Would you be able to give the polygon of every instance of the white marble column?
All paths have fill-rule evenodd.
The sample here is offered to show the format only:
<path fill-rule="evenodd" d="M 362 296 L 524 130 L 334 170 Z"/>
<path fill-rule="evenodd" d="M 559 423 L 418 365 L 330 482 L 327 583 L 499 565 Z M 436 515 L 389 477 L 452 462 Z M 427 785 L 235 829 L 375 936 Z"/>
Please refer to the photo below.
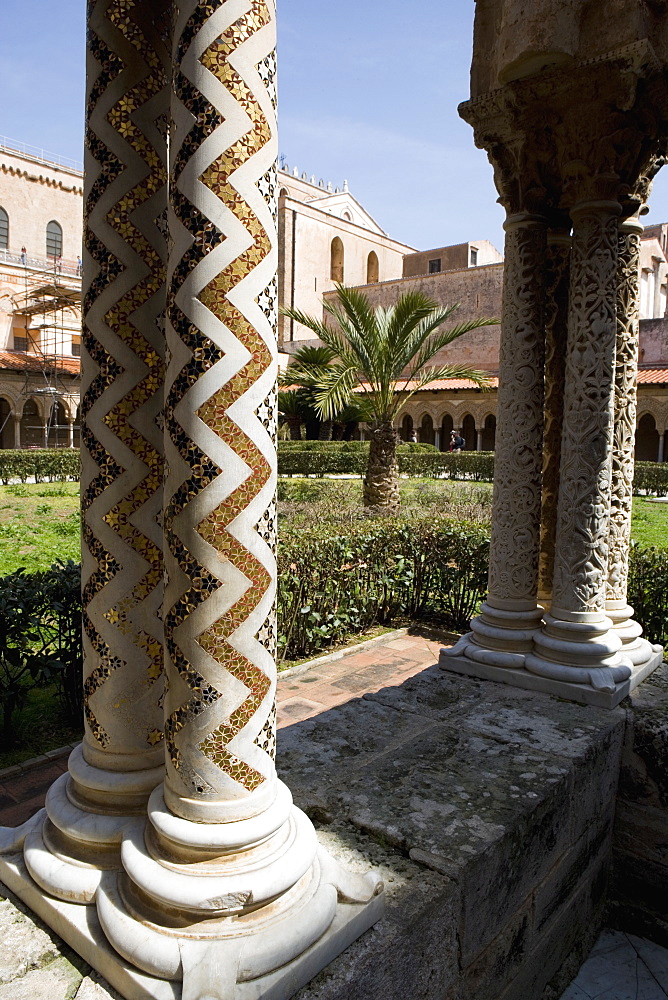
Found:
<path fill-rule="evenodd" d="M 617 334 L 615 376 L 615 401 L 612 458 L 611 505 L 606 603 L 606 611 L 623 643 L 623 653 L 637 666 L 652 658 L 654 650 L 648 641 L 642 638 L 642 626 L 633 619 L 633 609 L 627 603 L 628 566 L 633 497 L 634 454 L 636 417 L 639 319 L 639 279 L 640 239 L 643 227 L 636 216 L 620 224 L 619 232 L 617 296 Z"/>
<path fill-rule="evenodd" d="M 434 432 L 434 443 L 436 450 L 440 450 L 441 445 L 440 440 L 440 429 L 436 428 Z"/>
<path fill-rule="evenodd" d="M 87 113 L 85 180 L 85 282 L 83 290 L 82 398 L 82 568 L 84 725 L 84 743 L 70 756 L 68 773 L 56 781 L 46 796 L 46 818 L 26 838 L 24 856 L 31 877 L 48 894 L 69 901 L 92 903 L 104 872 L 119 866 L 122 829 L 131 817 L 144 814 L 148 796 L 163 774 L 162 541 L 158 520 L 162 504 L 163 452 L 160 424 L 163 397 L 166 243 L 163 223 L 167 205 L 166 141 L 168 100 L 167 0 L 145 0 L 129 5 L 111 0 L 94 0 L 88 6 Z"/>
<path fill-rule="evenodd" d="M 660 432 L 659 439 L 659 443 L 657 457 L 657 462 L 661 464 L 664 460 L 665 436 L 665 430 Z"/>
<path fill-rule="evenodd" d="M 182 983 L 182 999 L 289 996 L 378 918 L 383 903 L 376 877 L 345 874 L 319 847 L 311 821 L 293 805 L 289 790 L 277 778 L 275 765 L 276 519 L 277 233 L 275 8 L 272 0 L 226 0 L 216 3 L 183 0 L 175 14 L 173 59 L 174 81 L 170 151 L 170 301 L 167 331 L 169 362 L 166 375 L 164 528 L 166 581 L 164 608 L 167 691 L 165 698 L 166 776 L 149 801 L 147 823 L 128 826 L 121 850 L 125 875 L 98 893 L 98 913 L 108 939 L 125 960 L 149 975 Z"/>
<path fill-rule="evenodd" d="M 14 446 L 15 449 L 21 449 L 21 416 L 16 413 L 13 414 Z"/>
<path fill-rule="evenodd" d="M 615 393 L 616 313 L 619 203 L 594 201 L 577 204 L 572 211 L 573 241 L 571 258 L 568 339 L 560 473 L 551 610 L 545 614 L 545 626 L 535 637 L 536 654 L 526 657 L 526 667 L 531 673 L 557 681 L 588 686 L 599 692 L 611 694 L 632 675 L 630 663 L 620 652 L 622 643 L 605 611 L 608 570 L 608 549 Z"/>
<path fill-rule="evenodd" d="M 476 432 L 476 450 L 480 453 L 483 449 L 483 433 L 482 429 L 478 428 Z"/>
<path fill-rule="evenodd" d="M 472 630 L 444 657 L 460 655 L 494 667 L 523 668 L 525 655 L 531 651 L 534 632 L 540 625 L 542 610 L 537 603 L 541 505 L 541 463 L 543 431 L 544 301 L 544 276 L 547 224 L 543 217 L 525 214 L 508 217 L 506 223 L 503 304 L 493 505 L 488 597 L 471 625 Z"/>

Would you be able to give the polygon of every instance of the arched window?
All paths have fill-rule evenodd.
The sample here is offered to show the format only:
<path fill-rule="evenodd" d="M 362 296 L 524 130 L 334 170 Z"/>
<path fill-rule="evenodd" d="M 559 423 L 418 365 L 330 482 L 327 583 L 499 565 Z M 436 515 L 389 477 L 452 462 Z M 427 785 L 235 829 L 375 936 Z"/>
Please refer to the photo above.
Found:
<path fill-rule="evenodd" d="M 46 231 L 46 252 L 47 256 L 58 257 L 62 255 L 63 241 L 63 235 L 62 228 L 57 221 L 53 220 L 47 224 Z"/>
<path fill-rule="evenodd" d="M 0 400 L 0 448 L 5 449 L 10 449 L 14 447 L 14 426 L 11 417 L 11 403 L 3 397 Z"/>
<path fill-rule="evenodd" d="M 449 450 L 450 444 L 450 436 L 454 426 L 452 416 L 446 413 L 442 419 L 441 426 L 440 447 L 441 451 L 445 451 Z"/>
<path fill-rule="evenodd" d="M 423 417 L 420 425 L 419 436 L 420 443 L 433 444 L 435 443 L 435 437 L 432 417 L 426 413 Z"/>
<path fill-rule="evenodd" d="M 24 404 L 22 416 L 20 423 L 21 447 L 44 447 L 44 427 L 41 416 L 40 411 L 36 402 L 33 398 L 29 398 Z"/>
<path fill-rule="evenodd" d="M 7 249 L 9 245 L 9 218 L 7 212 L 0 206 L 0 249 Z"/>
<path fill-rule="evenodd" d="M 482 451 L 495 451 L 496 418 L 492 413 L 486 417 L 482 431 Z"/>
<path fill-rule="evenodd" d="M 660 439 L 654 416 L 648 413 L 644 413 L 640 418 L 637 425 L 635 436 L 635 461 L 657 461 Z"/>
<path fill-rule="evenodd" d="M 368 256 L 367 263 L 367 284 L 376 283 L 379 281 L 379 264 L 377 256 L 375 252 L 371 251 Z"/>
<path fill-rule="evenodd" d="M 413 432 L 413 419 L 409 414 L 405 414 L 402 420 L 400 432 L 401 439 L 405 442 L 409 441 Z"/>
<path fill-rule="evenodd" d="M 59 400 L 55 400 L 50 409 L 48 428 L 48 447 L 66 447 L 68 443 L 68 428 L 67 419 L 63 403 Z"/>
<path fill-rule="evenodd" d="M 475 420 L 471 414 L 466 414 L 462 420 L 461 429 L 461 433 L 466 443 L 466 450 L 476 450 L 476 431 Z"/>
<path fill-rule="evenodd" d="M 332 241 L 331 246 L 331 252 L 330 275 L 331 280 L 341 283 L 344 281 L 344 249 L 342 241 L 339 237 L 335 237 Z"/>

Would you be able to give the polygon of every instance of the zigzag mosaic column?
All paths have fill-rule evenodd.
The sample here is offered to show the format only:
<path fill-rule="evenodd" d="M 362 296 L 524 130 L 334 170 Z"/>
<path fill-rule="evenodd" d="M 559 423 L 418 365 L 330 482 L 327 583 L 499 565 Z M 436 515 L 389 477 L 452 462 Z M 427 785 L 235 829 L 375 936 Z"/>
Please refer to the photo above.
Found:
<path fill-rule="evenodd" d="M 275 429 L 277 236 L 276 232 L 275 15 L 273 0 L 185 0 L 179 4 L 174 31 L 174 86 L 170 159 L 171 252 L 166 393 L 165 630 L 168 691 L 165 699 L 166 779 L 150 799 L 147 824 L 128 829 L 121 854 L 127 876 L 98 893 L 98 911 L 105 933 L 122 957 L 149 975 L 183 982 L 182 998 L 288 997 L 379 917 L 382 900 L 378 880 L 346 875 L 319 849 L 311 822 L 297 808 L 275 772 Z"/>
<path fill-rule="evenodd" d="M 606 612 L 623 644 L 623 653 L 636 665 L 643 664 L 662 648 L 642 639 L 642 626 L 633 619 L 633 609 L 628 605 L 627 596 L 629 552 L 631 532 L 636 417 L 639 321 L 640 239 L 643 227 L 636 215 L 619 225 L 617 299 L 617 337 L 615 371 L 615 395 L 608 566 L 606 604 Z"/>
<path fill-rule="evenodd" d="M 84 312 L 82 364 L 82 479 L 83 535 L 82 568 L 85 734 L 82 747 L 70 756 L 69 773 L 54 783 L 46 798 L 46 821 L 25 840 L 25 861 L 34 880 L 52 895 L 68 900 L 92 902 L 103 872 L 119 866 L 122 829 L 130 816 L 144 815 L 148 796 L 163 776 L 163 630 L 161 618 L 163 583 L 161 512 L 164 458 L 161 423 L 164 375 L 164 315 L 166 300 L 167 123 L 169 108 L 169 1 L 165 0 L 91 0 L 88 7 L 88 88 L 85 189 Z"/>

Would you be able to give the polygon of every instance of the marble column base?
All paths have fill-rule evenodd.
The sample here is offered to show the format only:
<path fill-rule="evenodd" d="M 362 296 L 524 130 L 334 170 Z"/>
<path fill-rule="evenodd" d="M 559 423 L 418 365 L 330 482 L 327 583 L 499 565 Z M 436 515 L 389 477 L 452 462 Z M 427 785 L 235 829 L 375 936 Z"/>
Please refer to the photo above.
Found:
<path fill-rule="evenodd" d="M 474 660 L 504 668 L 523 668 L 525 654 L 532 652 L 534 636 L 540 630 L 543 608 L 536 606 L 530 609 L 500 609 L 487 602 L 482 604 L 480 614 L 471 621 L 471 634 L 463 637 L 452 652 L 460 652 Z"/>
<path fill-rule="evenodd" d="M 120 851 L 124 829 L 133 817 L 145 815 L 147 801 L 152 790 L 161 782 L 164 772 L 162 767 L 137 771 L 115 772 L 91 766 L 83 759 L 82 748 L 78 747 L 72 752 L 68 765 L 69 770 L 54 782 L 47 794 L 42 823 L 31 828 L 25 837 L 24 857 L 32 878 L 47 892 L 66 901 L 89 903 L 94 899 L 103 870 L 116 870 L 120 865 Z"/>
<path fill-rule="evenodd" d="M 640 664 L 633 664 L 629 678 L 616 684 L 613 691 L 598 690 L 588 684 L 556 679 L 530 672 L 525 668 L 501 667 L 470 658 L 471 636 L 470 632 L 460 640 L 455 647 L 442 649 L 439 661 L 440 667 L 447 671 L 471 677 L 498 682 L 527 690 L 550 694 L 571 701 L 608 709 L 614 708 L 661 664 L 663 659 L 663 649 L 659 646 L 650 646 L 650 657 Z"/>
<path fill-rule="evenodd" d="M 227 897 L 208 901 L 213 904 L 210 913 L 195 912 L 196 908 L 159 908 L 120 868 L 96 871 L 97 887 L 90 906 L 55 898 L 34 881 L 24 859 L 31 846 L 41 835 L 46 813 L 42 810 L 10 837 L 10 831 L 0 830 L 0 847 L 17 853 L 0 855 L 0 880 L 59 935 L 128 1000 L 287 1000 L 379 919 L 385 906 L 381 883 L 374 874 L 356 875 L 346 872 L 316 842 L 313 860 L 304 875 L 286 892 L 242 913 L 233 910 Z M 182 893 L 181 879 L 189 881 L 196 898 L 209 891 L 207 865 L 198 863 L 189 877 L 163 870 L 163 881 Z M 127 821 L 123 838 L 142 850 L 145 819 Z M 229 859 L 236 878 L 245 861 Z M 251 880 L 259 871 L 246 869 Z M 81 865 L 83 876 L 91 866 Z M 229 909 L 229 915 L 221 915 L 221 908 Z"/>

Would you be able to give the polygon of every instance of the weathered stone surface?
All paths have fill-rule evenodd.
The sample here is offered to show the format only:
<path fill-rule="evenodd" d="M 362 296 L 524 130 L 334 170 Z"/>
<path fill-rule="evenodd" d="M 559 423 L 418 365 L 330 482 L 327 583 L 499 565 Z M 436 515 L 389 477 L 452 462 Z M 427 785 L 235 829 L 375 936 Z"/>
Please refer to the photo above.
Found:
<path fill-rule="evenodd" d="M 81 973 L 65 956 L 59 956 L 41 968 L 31 970 L 25 975 L 8 983 L 0 984 L 0 1000 L 74 1000 L 82 979 Z"/>
<path fill-rule="evenodd" d="M 94 974 L 83 979 L 76 994 L 76 1000 L 122 1000 L 124 999 L 103 980 Z"/>
<path fill-rule="evenodd" d="M 614 878 L 609 918 L 612 926 L 640 934 L 668 947 L 668 925 L 665 902 L 668 891 L 668 664 L 664 664 L 650 678 L 633 693 L 623 754 L 614 833 Z"/>
<path fill-rule="evenodd" d="M 540 942 L 584 888 L 583 900 L 600 896 L 610 850 L 610 838 L 625 716 L 623 710 L 606 712 L 486 682 L 448 676 L 434 666 L 396 687 L 357 699 L 315 718 L 281 731 L 278 763 L 299 804 L 322 822 L 345 823 L 424 868 L 445 875 L 458 890 L 461 908 L 456 916 L 462 997 L 493 998 L 523 971 L 529 955 L 540 954 Z M 562 946 L 553 943 L 553 961 L 563 962 L 568 955 Z"/>
<path fill-rule="evenodd" d="M 12 896 L 0 884 L 0 940 L 2 944 L 0 951 L 0 984 L 11 983 L 31 970 L 40 968 L 55 960 L 58 956 L 59 941 L 52 933 L 47 931 L 27 914 L 22 904 Z"/>
<path fill-rule="evenodd" d="M 297 995 L 296 1000 L 348 1000 L 352 997 L 382 997 L 386 1000 L 404 1000 L 409 985 L 411 1000 L 430 1000 L 456 996 L 458 987 L 457 918 L 460 905 L 458 887 L 448 878 L 411 861 L 401 853 L 386 847 L 375 838 L 354 830 L 351 826 L 335 825 L 318 831 L 319 838 L 329 851 L 349 869 L 361 872 L 374 868 L 385 881 L 386 912 L 382 919 L 353 944 Z"/>

